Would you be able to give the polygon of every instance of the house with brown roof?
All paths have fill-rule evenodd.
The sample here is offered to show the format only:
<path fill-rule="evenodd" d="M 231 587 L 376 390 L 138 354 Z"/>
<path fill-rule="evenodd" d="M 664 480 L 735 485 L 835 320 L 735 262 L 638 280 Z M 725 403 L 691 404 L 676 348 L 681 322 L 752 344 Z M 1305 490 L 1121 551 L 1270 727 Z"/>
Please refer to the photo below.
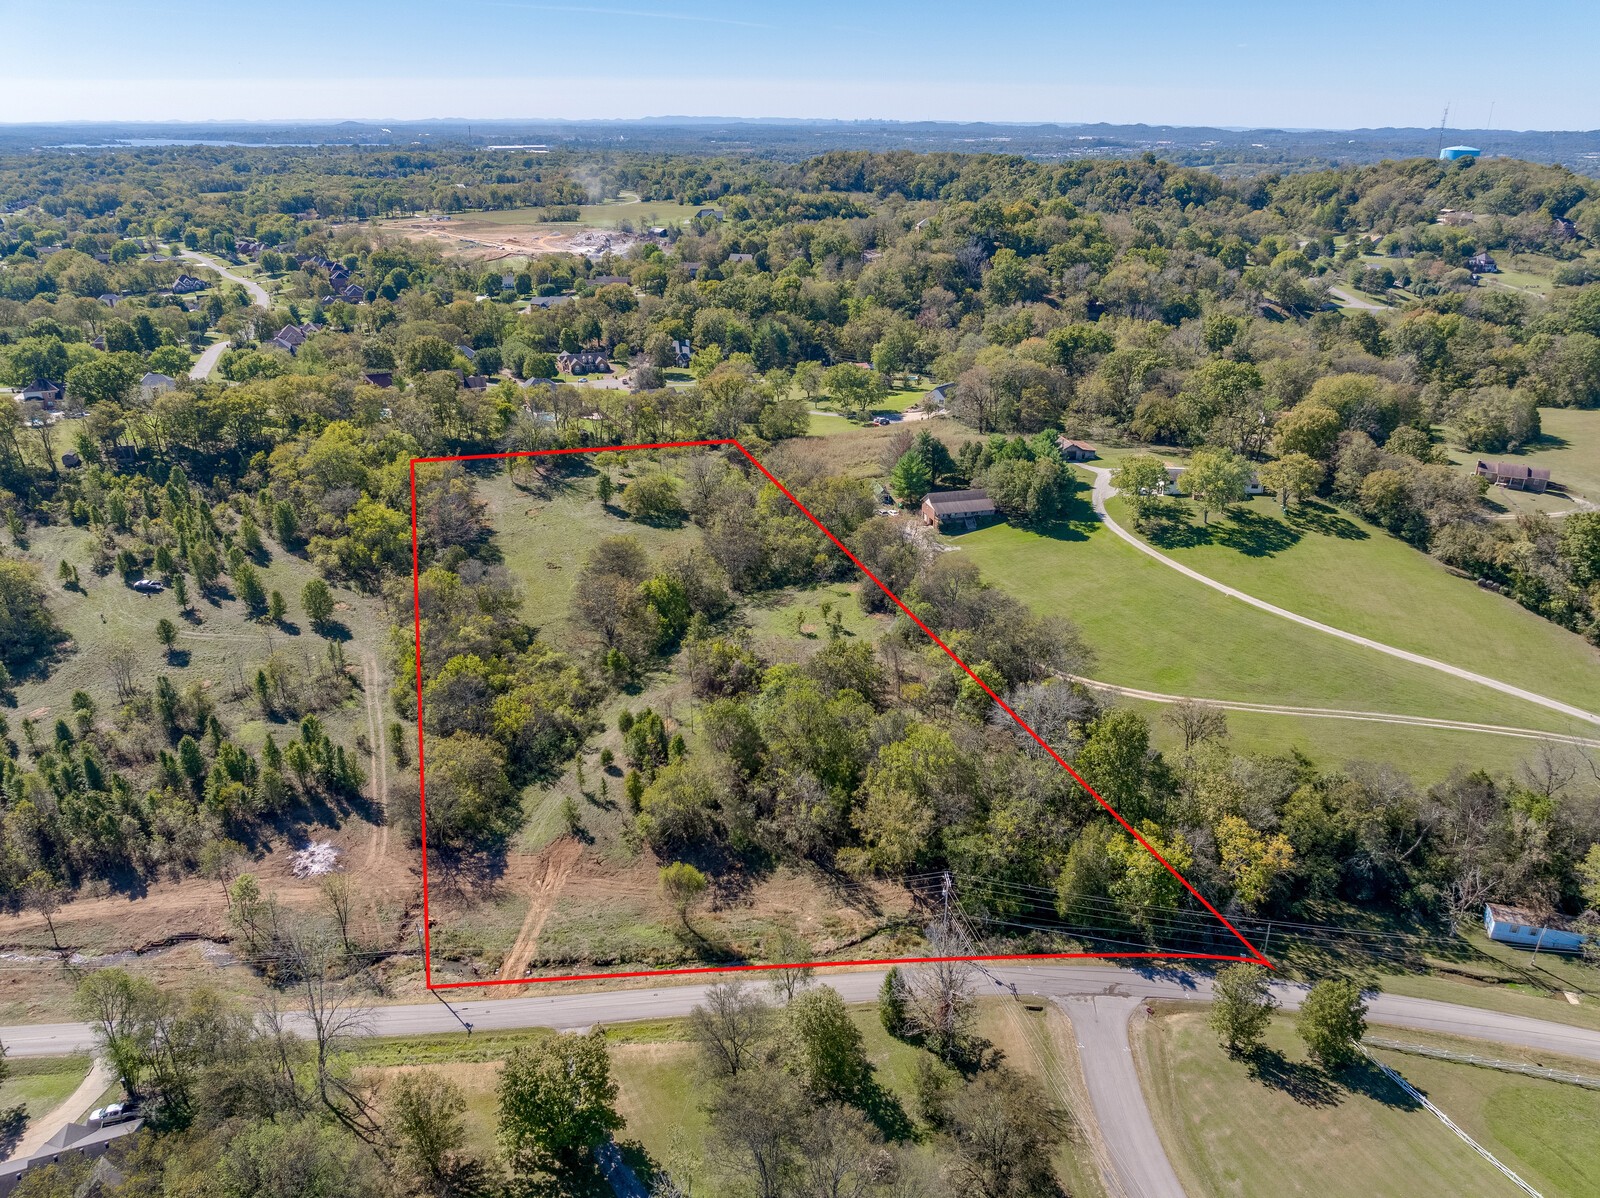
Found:
<path fill-rule="evenodd" d="M 1064 436 L 1057 436 L 1056 442 L 1063 458 L 1068 461 L 1075 462 L 1093 459 L 1097 457 L 1097 451 L 1091 443 L 1070 439 Z"/>
<path fill-rule="evenodd" d="M 1491 484 L 1512 489 L 1543 493 L 1552 485 L 1551 472 L 1548 468 L 1531 467 L 1520 463 L 1504 462 L 1486 462 L 1478 459 L 1475 468 L 1477 476 L 1487 479 Z"/>
<path fill-rule="evenodd" d="M 558 372 L 574 375 L 582 375 L 594 373 L 611 373 L 611 366 L 604 353 L 593 351 L 585 351 L 574 353 L 563 351 L 556 356 Z"/>
<path fill-rule="evenodd" d="M 947 525 L 958 525 L 967 530 L 975 529 L 979 519 L 992 517 L 998 510 L 983 488 L 956 491 L 930 492 L 925 496 L 921 506 L 921 515 L 925 525 L 938 527 L 942 530 Z"/>

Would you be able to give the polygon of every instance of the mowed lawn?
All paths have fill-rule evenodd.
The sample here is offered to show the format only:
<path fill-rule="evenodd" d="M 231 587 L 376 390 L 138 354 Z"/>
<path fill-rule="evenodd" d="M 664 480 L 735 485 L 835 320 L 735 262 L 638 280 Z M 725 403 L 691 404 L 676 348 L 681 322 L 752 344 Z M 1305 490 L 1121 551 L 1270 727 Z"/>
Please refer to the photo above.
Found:
<path fill-rule="evenodd" d="M 1251 1064 L 1230 1057 L 1207 1026 L 1205 1013 L 1187 1009 L 1161 1013 L 1137 1029 L 1141 1080 L 1163 1143 L 1187 1193 L 1215 1198 L 1285 1198 L 1292 1195 L 1315 1195 L 1319 1198 L 1368 1198 L 1373 1195 L 1488 1195 L 1515 1192 L 1506 1179 L 1374 1067 L 1364 1064 L 1332 1078 L 1308 1064 L 1288 1018 L 1278 1017 L 1269 1030 L 1266 1047 L 1278 1054 L 1253 1077 Z M 1570 1152 L 1582 1150 L 1585 1140 L 1567 1138 L 1583 1128 L 1563 1126 L 1542 1129 Z M 1463 1070 L 1466 1085 L 1494 1080 L 1470 1065 L 1441 1065 L 1441 1069 Z M 1589 1190 L 1553 1191 L 1549 1193 L 1593 1193 Z"/>
<path fill-rule="evenodd" d="M 1600 503 L 1600 411 L 1544 407 L 1540 409 L 1541 437 L 1519 451 L 1497 454 L 1480 454 L 1467 450 L 1453 440 L 1449 447 L 1451 455 L 1461 470 L 1471 472 L 1479 458 L 1510 461 L 1551 470 L 1552 480 L 1565 486 L 1569 492 Z M 1489 494 L 1496 499 L 1521 496 L 1496 489 Z M 1555 496 L 1546 495 L 1556 508 L 1571 506 Z"/>
<path fill-rule="evenodd" d="M 9 1062 L 9 1075 L 0 1087 L 0 1110 L 7 1110 L 18 1105 L 24 1106 L 30 1120 L 37 1120 L 52 1111 L 69 1097 L 86 1078 L 92 1063 L 88 1055 L 13 1060 Z"/>
<path fill-rule="evenodd" d="M 1093 517 L 1085 497 L 1078 498 L 1067 521 L 1043 533 L 1000 524 L 948 539 L 982 569 L 986 578 L 1042 613 L 1073 619 L 1097 654 L 1092 676 L 1108 683 L 1173 694 L 1261 703 L 1368 710 L 1586 734 L 1594 728 L 1522 700 L 1303 627 L 1230 598 L 1181 575 L 1122 542 Z M 1396 737 L 1413 730 L 1395 726 Z"/>
<path fill-rule="evenodd" d="M 1166 555 L 1215 580 L 1322 623 L 1481 674 L 1600 713 L 1600 651 L 1585 640 L 1508 599 L 1449 572 L 1441 563 L 1350 513 L 1321 503 L 1298 506 L 1285 515 L 1274 498 L 1262 495 L 1203 526 L 1184 502 L 1188 522 L 1159 526 L 1146 538 Z M 1133 527 L 1126 503 L 1113 499 L 1110 512 L 1125 528 Z"/>
<path fill-rule="evenodd" d="M 1286 714 L 1226 711 L 1230 745 L 1240 754 L 1272 755 L 1294 750 L 1325 770 L 1339 769 L 1352 762 L 1383 762 L 1399 769 L 1424 786 L 1444 779 L 1455 769 L 1500 771 L 1532 756 L 1537 750 L 1536 740 L 1466 731 Z M 1118 703 L 1142 711 L 1151 725 L 1153 744 L 1172 755 L 1181 755 L 1183 740 L 1180 732 L 1163 718 L 1174 706 L 1123 697 Z"/>

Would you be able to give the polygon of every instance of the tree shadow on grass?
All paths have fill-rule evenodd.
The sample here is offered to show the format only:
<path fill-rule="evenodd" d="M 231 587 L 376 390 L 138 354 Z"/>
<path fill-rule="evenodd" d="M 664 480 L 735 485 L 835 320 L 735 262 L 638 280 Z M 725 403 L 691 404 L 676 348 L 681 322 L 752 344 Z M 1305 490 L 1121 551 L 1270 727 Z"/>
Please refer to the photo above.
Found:
<path fill-rule="evenodd" d="M 1340 1086 L 1352 1093 L 1360 1094 L 1386 1106 L 1404 1111 L 1413 1111 L 1421 1108 L 1421 1103 L 1392 1079 L 1373 1060 L 1363 1057 L 1357 1061 L 1334 1072 L 1333 1076 Z"/>
<path fill-rule="evenodd" d="M 1286 519 L 1290 525 L 1301 531 L 1350 540 L 1368 540 L 1371 535 L 1340 513 L 1330 504 L 1314 500 L 1302 500 L 1288 511 Z"/>
<path fill-rule="evenodd" d="M 25 1105 L 19 1104 L 0 1111 L 0 1154 L 10 1154 L 16 1147 L 26 1129 L 29 1119 Z"/>
<path fill-rule="evenodd" d="M 1281 1091 L 1301 1105 L 1316 1108 L 1331 1108 L 1341 1101 L 1340 1089 L 1324 1071 L 1308 1063 L 1291 1061 L 1282 1053 L 1274 1049 L 1261 1047 L 1246 1056 L 1251 1077 L 1270 1088 Z"/>
<path fill-rule="evenodd" d="M 873 1077 L 867 1080 L 852 1099 L 852 1103 L 873 1123 L 887 1142 L 907 1142 L 915 1137 L 915 1127 L 896 1094 Z"/>
<path fill-rule="evenodd" d="M 1270 557 L 1291 548 L 1303 535 L 1280 520 L 1244 509 L 1236 509 L 1226 521 L 1211 527 L 1213 541 L 1249 557 Z"/>

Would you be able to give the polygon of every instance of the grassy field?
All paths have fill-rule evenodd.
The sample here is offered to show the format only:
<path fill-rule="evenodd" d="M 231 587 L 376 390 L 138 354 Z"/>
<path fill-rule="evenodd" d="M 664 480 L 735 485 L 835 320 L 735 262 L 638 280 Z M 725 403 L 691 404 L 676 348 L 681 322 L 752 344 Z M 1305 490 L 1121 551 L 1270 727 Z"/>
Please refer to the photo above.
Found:
<path fill-rule="evenodd" d="M 92 1062 L 87 1054 L 61 1057 L 24 1058 L 8 1062 L 9 1075 L 0 1088 L 0 1111 L 19 1105 L 24 1105 L 30 1120 L 36 1120 L 53 1110 L 72 1094 L 88 1075 Z"/>
<path fill-rule="evenodd" d="M 1600 1156 L 1592 1148 L 1600 1139 L 1600 1091 L 1513 1072 L 1473 1066 L 1390 1049 L 1373 1048 L 1374 1056 L 1401 1074 L 1498 1159 L 1546 1196 L 1600 1194 Z M 1382 1032 L 1385 1038 L 1518 1063 L 1538 1064 L 1594 1077 L 1597 1071 L 1593 1062 L 1564 1062 L 1540 1055 L 1444 1037 Z"/>
<path fill-rule="evenodd" d="M 1340 1198 L 1381 1194 L 1496 1194 L 1509 1191 L 1504 1178 L 1372 1065 L 1354 1067 L 1332 1078 L 1307 1063 L 1287 1017 L 1275 1019 L 1257 1066 L 1228 1057 L 1206 1025 L 1203 1011 L 1161 1008 L 1156 1018 L 1137 1023 L 1137 1058 L 1145 1091 L 1168 1154 L 1188 1192 L 1210 1198 L 1299 1195 Z M 1561 1119 L 1538 1128 L 1568 1159 L 1582 1154 L 1593 1136 L 1592 1118 L 1571 1118 L 1567 1095 L 1544 1095 Z M 1427 1073 L 1435 1085 L 1456 1074 L 1437 1094 L 1442 1105 L 1461 1096 L 1459 1088 L 1477 1085 L 1493 1093 L 1482 1069 L 1441 1063 Z M 1496 1107 L 1490 1118 L 1495 1129 L 1514 1134 L 1515 1112 Z M 1552 1188 L 1548 1193 L 1581 1194 L 1593 1190 Z M 1404 1072 L 1411 1076 L 1417 1058 L 1406 1058 Z M 1587 1101 L 1600 1109 L 1600 1095 L 1588 1094 Z"/>
<path fill-rule="evenodd" d="M 1204 526 L 1183 500 L 1184 520 L 1160 528 L 1147 538 L 1169 556 L 1211 578 L 1312 619 L 1600 712 L 1600 651 L 1576 635 L 1504 598 L 1449 573 L 1438 561 L 1347 512 L 1322 503 L 1299 504 L 1285 516 L 1274 498 L 1259 496 Z M 1133 525 L 1126 503 L 1113 499 L 1109 510 L 1126 529 Z"/>
<path fill-rule="evenodd" d="M 1352 762 L 1384 762 L 1397 767 L 1423 786 L 1445 779 L 1454 768 L 1501 770 L 1535 752 L 1535 741 L 1473 732 L 1286 714 L 1227 711 L 1226 716 L 1230 742 L 1236 752 L 1253 755 L 1277 755 L 1296 751 L 1327 771 L 1340 768 Z M 1182 751 L 1182 735 L 1162 718 L 1173 706 L 1122 697 L 1117 703 L 1142 711 L 1151 725 L 1153 744 L 1172 755 Z"/>
<path fill-rule="evenodd" d="M 1600 503 L 1600 410 L 1548 408 L 1540 408 L 1542 437 L 1517 452 L 1495 455 L 1473 453 L 1452 440 L 1449 447 L 1459 469 L 1471 473 L 1479 457 L 1503 459 L 1552 470 L 1552 479 L 1565 485 L 1571 493 Z M 1496 489 L 1490 492 L 1492 498 L 1508 504 L 1537 497 Z M 1556 496 L 1543 496 L 1549 507 L 1560 509 L 1571 505 Z"/>
<path fill-rule="evenodd" d="M 1169 693 L 1253 702 L 1384 711 L 1569 732 L 1586 730 L 1556 713 L 1302 627 L 1219 594 L 1141 554 L 1104 529 L 1081 497 L 1063 522 L 1041 533 L 1000 524 L 949 540 L 972 558 L 988 579 L 1043 613 L 1066 616 L 1077 623 L 1098 655 L 1092 675 L 1106 682 Z M 1521 742 L 1511 742 L 1508 761 L 1521 757 Z M 1395 727 L 1397 739 L 1410 730 Z"/>

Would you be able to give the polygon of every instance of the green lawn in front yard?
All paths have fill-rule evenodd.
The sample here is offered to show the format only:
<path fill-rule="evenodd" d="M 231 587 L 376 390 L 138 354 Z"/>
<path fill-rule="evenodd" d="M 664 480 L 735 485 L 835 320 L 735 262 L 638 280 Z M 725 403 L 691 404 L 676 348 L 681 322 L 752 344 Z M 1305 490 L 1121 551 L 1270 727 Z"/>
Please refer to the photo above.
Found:
<path fill-rule="evenodd" d="M 8 1061 L 9 1075 L 0 1088 L 0 1110 L 7 1110 L 19 1104 L 25 1107 L 30 1120 L 37 1120 L 56 1108 L 72 1094 L 88 1075 L 92 1062 L 88 1054 L 59 1057 L 25 1058 Z"/>
<path fill-rule="evenodd" d="M 1137 1019 L 1132 1027 L 1144 1091 L 1167 1153 L 1188 1193 L 1213 1198 L 1282 1198 L 1289 1195 L 1315 1195 L 1319 1198 L 1368 1198 L 1373 1195 L 1497 1194 L 1507 1191 L 1506 1179 L 1375 1067 L 1365 1063 L 1332 1076 L 1307 1063 L 1289 1017 L 1274 1018 L 1259 1065 L 1230 1057 L 1207 1026 L 1204 1011 L 1160 1005 L 1154 1019 Z M 1583 1141 L 1569 1137 L 1581 1127 L 1547 1129 L 1568 1153 L 1580 1149 Z M 1470 1070 L 1469 1081 L 1479 1073 L 1470 1066 L 1450 1065 L 1441 1068 Z"/>
<path fill-rule="evenodd" d="M 1382 711 L 1571 732 L 1592 732 L 1588 727 L 1535 705 L 1497 694 L 1487 688 L 1338 639 L 1253 608 L 1187 578 L 1125 544 L 1101 524 L 1080 495 L 1062 523 L 1040 532 L 999 524 L 945 540 L 980 566 L 986 578 L 1043 614 L 1065 616 L 1078 624 L 1097 656 L 1091 675 L 1104 682 L 1173 694 L 1264 703 Z M 1396 725 L 1397 738 L 1409 731 Z"/>
<path fill-rule="evenodd" d="M 1577 635 L 1468 580 L 1451 574 L 1441 563 L 1347 511 L 1322 502 L 1299 503 L 1285 515 L 1271 496 L 1258 496 L 1203 526 L 1187 500 L 1180 501 L 1181 520 L 1155 526 L 1145 538 L 1168 556 L 1213 579 L 1317 621 L 1463 668 L 1600 713 L 1600 651 Z M 1119 498 L 1109 504 L 1113 517 L 1127 529 L 1134 525 L 1126 503 Z"/>

